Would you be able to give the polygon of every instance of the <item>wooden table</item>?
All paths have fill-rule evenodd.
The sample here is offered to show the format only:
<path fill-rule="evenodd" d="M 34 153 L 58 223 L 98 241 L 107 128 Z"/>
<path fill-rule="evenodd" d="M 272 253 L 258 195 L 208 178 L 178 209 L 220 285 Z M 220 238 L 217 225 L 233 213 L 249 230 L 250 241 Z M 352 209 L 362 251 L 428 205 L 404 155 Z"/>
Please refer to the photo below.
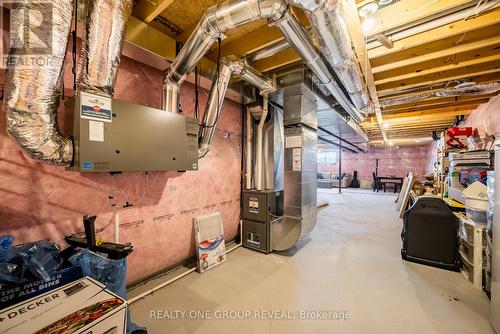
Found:
<path fill-rule="evenodd" d="M 399 184 L 399 189 L 401 189 L 403 184 L 404 178 L 404 177 L 384 176 L 377 176 L 377 182 L 379 185 L 383 184 L 384 186 L 384 192 L 386 192 L 386 189 L 385 184 L 390 183 L 395 185 L 394 189 L 394 193 L 398 192 L 397 191 L 397 187 Z M 377 187 L 377 192 L 379 192 L 379 187 Z"/>

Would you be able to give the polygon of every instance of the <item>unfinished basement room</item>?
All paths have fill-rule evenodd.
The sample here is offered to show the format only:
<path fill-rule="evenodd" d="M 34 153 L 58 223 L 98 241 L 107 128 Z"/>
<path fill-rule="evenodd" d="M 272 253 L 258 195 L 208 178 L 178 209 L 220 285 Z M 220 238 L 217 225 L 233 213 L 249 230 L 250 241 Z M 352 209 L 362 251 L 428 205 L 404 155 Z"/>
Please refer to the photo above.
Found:
<path fill-rule="evenodd" d="M 500 0 L 0 0 L 0 334 L 366 334 L 500 334 Z"/>

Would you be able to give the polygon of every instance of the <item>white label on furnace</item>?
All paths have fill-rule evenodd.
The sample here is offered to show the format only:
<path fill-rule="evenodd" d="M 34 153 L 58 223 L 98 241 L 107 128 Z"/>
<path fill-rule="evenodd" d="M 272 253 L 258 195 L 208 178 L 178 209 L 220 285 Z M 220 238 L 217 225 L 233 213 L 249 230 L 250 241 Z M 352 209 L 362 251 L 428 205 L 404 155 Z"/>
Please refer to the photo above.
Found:
<path fill-rule="evenodd" d="M 292 170 L 295 171 L 301 171 L 301 153 L 301 148 L 294 148 L 293 151 L 293 155 L 292 159 L 293 163 Z"/>
<path fill-rule="evenodd" d="M 89 120 L 89 141 L 102 142 L 104 142 L 104 123 L 102 122 L 95 121 Z"/>
<path fill-rule="evenodd" d="M 252 196 L 249 200 L 249 212 L 252 213 L 258 214 L 259 212 L 259 203 L 257 198 L 253 197 Z"/>
<path fill-rule="evenodd" d="M 286 137 L 286 148 L 302 147 L 301 142 L 302 136 L 298 135 L 300 136 L 290 136 Z"/>
<path fill-rule="evenodd" d="M 81 92 L 81 109 L 80 114 L 81 118 L 99 121 L 108 122 L 112 122 L 112 99 L 107 97 L 103 97 L 87 93 Z"/>

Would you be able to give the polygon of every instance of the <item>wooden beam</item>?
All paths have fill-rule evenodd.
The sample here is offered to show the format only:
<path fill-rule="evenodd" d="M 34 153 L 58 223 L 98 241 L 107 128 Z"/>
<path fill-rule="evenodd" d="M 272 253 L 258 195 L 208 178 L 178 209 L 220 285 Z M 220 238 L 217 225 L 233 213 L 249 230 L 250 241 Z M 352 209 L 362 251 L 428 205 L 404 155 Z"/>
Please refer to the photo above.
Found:
<path fill-rule="evenodd" d="M 267 24 L 229 43 L 223 45 L 221 49 L 221 56 L 233 55 L 240 57 L 259 50 L 283 40 L 284 38 L 279 29 L 275 26 L 269 26 Z M 308 28 L 310 24 L 306 16 L 303 11 L 295 9 L 291 12 L 304 27 Z M 217 51 L 213 51 L 207 54 L 207 57 L 211 59 L 216 59 L 217 55 Z"/>
<path fill-rule="evenodd" d="M 468 69 L 476 70 L 470 67 L 487 63 L 494 63 L 489 65 L 493 67 L 500 67 L 500 53 L 495 55 L 473 59 L 453 64 L 446 65 L 425 70 L 418 72 L 414 72 L 379 80 L 374 83 L 377 85 L 381 85 L 393 82 L 406 80 L 416 78 L 433 74 L 437 74 L 442 75 L 443 72 L 450 71 L 458 69 L 464 69 L 464 71 Z"/>
<path fill-rule="evenodd" d="M 261 72 L 267 72 L 280 67 L 291 64 L 296 62 L 301 61 L 301 58 L 293 49 L 289 48 L 276 54 L 270 57 L 262 59 L 254 63 L 253 66 L 255 69 Z"/>
<path fill-rule="evenodd" d="M 449 10 L 470 3 L 470 0 L 447 0 L 441 1 L 403 0 L 405 1 L 400 1 L 379 10 L 373 16 L 375 23 L 375 28 L 370 32 L 370 36 L 388 31 L 389 30 L 409 24 Z"/>
<path fill-rule="evenodd" d="M 393 132 L 397 131 L 398 132 L 402 130 L 421 130 L 430 129 L 443 126 L 447 126 L 454 121 L 454 117 L 449 118 L 442 121 L 431 121 L 422 123 L 422 122 L 417 123 L 413 123 L 395 124 L 388 128 L 387 127 L 387 132 Z M 373 129 L 368 130 L 374 132 L 378 129 L 374 125 Z"/>
<path fill-rule="evenodd" d="M 130 43 L 160 56 L 172 62 L 176 55 L 176 42 L 174 39 L 136 18 L 132 16 L 129 19 L 126 32 L 125 40 Z"/>
<path fill-rule="evenodd" d="M 369 58 L 372 59 L 384 56 L 440 40 L 450 37 L 460 35 L 475 30 L 494 25 L 500 23 L 500 15 L 499 10 L 495 10 L 476 17 L 471 17 L 466 20 L 457 21 L 450 24 L 417 34 L 397 41 L 393 41 L 393 47 L 389 49 L 384 46 L 377 47 L 368 51 Z"/>
<path fill-rule="evenodd" d="M 361 24 L 358 13 L 356 4 L 354 0 L 344 0 L 343 5 L 343 12 L 358 61 L 363 72 L 364 78 L 365 78 L 368 90 L 375 107 L 375 113 L 379 124 L 383 124 L 383 120 L 380 105 L 378 98 L 375 82 L 371 65 L 368 59 L 366 45 L 364 38 L 364 35 L 361 29 Z M 381 126 L 380 130 L 382 133 L 384 140 L 387 140 L 385 131 Z"/>
<path fill-rule="evenodd" d="M 380 89 L 378 90 L 379 94 L 382 93 L 388 93 L 386 92 L 396 93 L 399 91 L 411 88 L 421 87 L 439 84 L 440 83 L 445 83 L 449 81 L 462 79 L 465 78 L 471 78 L 479 76 L 491 74 L 500 72 L 500 68 L 494 68 L 494 69 L 478 72 L 464 73 L 459 75 L 448 77 L 443 77 L 439 79 L 422 82 L 417 82 L 419 83 L 404 86 L 396 87 L 398 88 Z"/>
<path fill-rule="evenodd" d="M 429 109 L 416 111 L 410 111 L 387 115 L 384 114 L 384 119 L 388 122 L 408 117 L 424 116 L 429 115 L 444 115 L 449 112 L 454 113 L 459 113 L 456 115 L 461 115 L 460 112 L 474 110 L 477 108 L 478 104 L 470 104 L 466 105 L 452 107 L 445 107 Z"/>
<path fill-rule="evenodd" d="M 438 115 L 409 116 L 402 118 L 395 119 L 390 121 L 391 124 L 401 124 L 416 123 L 420 124 L 426 122 L 435 122 L 444 121 L 448 119 L 452 119 L 457 116 L 465 115 L 469 115 L 473 110 L 460 110 L 458 111 L 453 111 L 442 113 Z"/>
<path fill-rule="evenodd" d="M 174 0 L 157 0 L 153 1 L 149 0 L 141 0 L 139 4 L 134 8 L 133 15 L 143 21 L 147 23 L 151 22 L 174 2 Z"/>
<path fill-rule="evenodd" d="M 459 45 L 449 48 L 426 54 L 386 64 L 373 68 L 373 73 L 375 74 L 399 68 L 403 68 L 408 66 L 426 62 L 432 60 L 442 58 L 456 54 L 467 52 L 483 48 L 494 46 L 500 44 L 500 36 L 493 36 L 493 37 L 482 40 L 477 41 Z"/>
<path fill-rule="evenodd" d="M 386 48 L 389 49 L 393 48 L 393 43 L 387 36 L 382 33 L 374 35 L 374 38 L 379 42 Z"/>
<path fill-rule="evenodd" d="M 455 100 L 452 98 L 448 98 L 443 101 L 438 101 L 436 102 L 430 101 L 430 103 L 414 103 L 409 105 L 405 105 L 397 106 L 397 108 L 385 109 L 383 110 L 383 114 L 386 115 L 395 114 L 404 111 L 413 111 L 426 110 L 435 108 L 450 107 L 457 107 L 465 105 L 475 104 L 479 105 L 480 104 L 489 102 L 489 98 L 484 98 L 472 100 Z"/>

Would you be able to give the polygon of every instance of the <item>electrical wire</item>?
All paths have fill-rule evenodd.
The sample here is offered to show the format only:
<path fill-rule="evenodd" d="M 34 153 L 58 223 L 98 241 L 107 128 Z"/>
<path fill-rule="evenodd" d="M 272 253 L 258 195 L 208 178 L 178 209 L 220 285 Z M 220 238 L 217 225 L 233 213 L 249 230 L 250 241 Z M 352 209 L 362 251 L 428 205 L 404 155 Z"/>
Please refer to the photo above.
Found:
<path fill-rule="evenodd" d="M 197 119 L 199 119 L 199 81 L 198 68 L 196 65 L 195 70 L 195 108 L 194 112 L 196 120 Z"/>
<path fill-rule="evenodd" d="M 107 199 L 108 203 L 112 209 L 113 213 L 113 217 L 118 213 L 117 205 L 114 201 L 115 199 L 113 195 L 117 192 L 121 193 L 124 197 L 126 202 L 122 207 L 127 208 L 139 205 L 145 198 L 149 188 L 149 172 L 145 172 L 145 185 L 143 189 L 143 192 L 139 198 L 133 203 L 130 202 L 128 194 L 124 190 L 117 187 L 114 181 L 113 174 L 110 174 L 111 178 L 111 184 L 112 186 L 108 195 Z M 114 223 L 114 217 L 110 222 L 103 227 L 100 232 L 105 230 Z"/>

